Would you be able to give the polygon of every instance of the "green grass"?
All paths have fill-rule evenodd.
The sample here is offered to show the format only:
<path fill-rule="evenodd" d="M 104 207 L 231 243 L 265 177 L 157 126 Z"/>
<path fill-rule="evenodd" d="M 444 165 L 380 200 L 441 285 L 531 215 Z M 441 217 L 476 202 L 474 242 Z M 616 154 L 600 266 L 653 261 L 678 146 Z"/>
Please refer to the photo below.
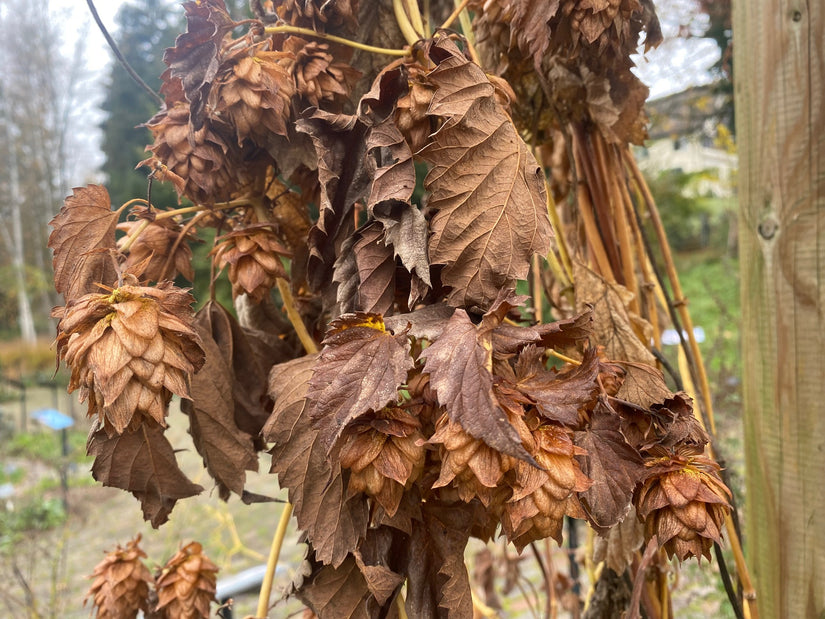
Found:
<path fill-rule="evenodd" d="M 22 433 L 17 434 L 0 448 L 0 453 L 10 456 L 32 459 L 48 463 L 55 463 L 61 456 L 61 441 L 60 432 L 45 431 Z M 86 461 L 85 451 L 86 437 L 85 432 L 78 430 L 68 430 L 69 462 L 82 463 Z"/>

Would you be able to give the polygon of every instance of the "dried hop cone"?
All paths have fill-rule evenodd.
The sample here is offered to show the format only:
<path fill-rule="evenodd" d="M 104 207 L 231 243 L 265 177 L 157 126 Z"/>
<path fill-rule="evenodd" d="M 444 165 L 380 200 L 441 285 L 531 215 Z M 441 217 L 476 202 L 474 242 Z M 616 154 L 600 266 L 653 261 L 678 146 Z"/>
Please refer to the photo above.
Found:
<path fill-rule="evenodd" d="M 245 168 L 239 155 L 228 140 L 212 130 L 210 122 L 195 130 L 190 125 L 190 109 L 186 102 L 177 102 L 171 108 L 162 110 L 146 123 L 154 138 L 154 143 L 146 149 L 154 154 L 138 164 L 162 170 L 170 178 L 179 180 L 175 184 L 178 193 L 197 203 L 212 203 L 228 200 L 243 184 L 242 173 Z"/>
<path fill-rule="evenodd" d="M 580 518 L 584 516 L 576 493 L 586 491 L 592 482 L 581 470 L 575 456 L 586 454 L 583 449 L 573 444 L 569 430 L 554 424 L 542 424 L 532 432 L 532 440 L 527 447 L 534 459 L 543 469 L 538 468 L 527 462 L 517 461 L 514 468 L 515 480 L 512 484 L 513 494 L 505 506 L 502 522 L 505 534 L 520 550 L 533 541 L 550 537 L 561 545 L 564 515 Z"/>
<path fill-rule="evenodd" d="M 360 72 L 343 62 L 335 62 L 328 44 L 315 41 L 309 42 L 299 37 L 291 36 L 284 43 L 283 50 L 290 53 L 290 57 L 281 60 L 281 64 L 292 74 L 297 92 L 311 106 L 320 107 L 322 102 L 335 104 L 334 107 L 341 107 L 348 99 L 353 87 L 360 76 Z"/>
<path fill-rule="evenodd" d="M 278 256 L 288 256 L 289 252 L 280 241 L 270 224 L 254 224 L 238 227 L 223 237 L 213 251 L 220 270 L 229 265 L 228 276 L 231 283 L 234 297 L 246 293 L 257 302 L 261 302 L 275 285 L 277 278 L 286 278 L 287 274 Z"/>
<path fill-rule="evenodd" d="M 719 465 L 709 458 L 696 454 L 697 448 L 682 448 L 681 453 L 665 455 L 646 462 L 648 476 L 634 498 L 634 502 L 639 516 L 644 522 L 646 539 L 657 538 L 659 545 L 664 547 L 670 557 L 676 555 L 680 561 L 692 556 L 699 558 L 704 555 L 710 561 L 710 549 L 713 542 L 720 542 L 722 523 L 730 508 L 728 501 L 732 494 L 718 476 Z"/>
<path fill-rule="evenodd" d="M 169 560 L 156 577 L 156 585 L 158 600 L 156 611 L 161 619 L 208 619 L 210 615 L 210 603 L 215 600 L 217 567 L 203 552 L 201 544 L 192 542 L 182 548 Z"/>
<path fill-rule="evenodd" d="M 354 492 L 361 492 L 374 498 L 391 517 L 396 513 L 405 488 L 409 487 L 422 473 L 425 455 L 424 438 L 420 431 L 420 422 L 402 408 L 387 408 L 358 419 L 347 428 L 343 436 L 340 457 L 341 466 L 350 470 L 349 489 Z"/>
<path fill-rule="evenodd" d="M 191 282 L 194 278 L 194 271 L 192 265 L 192 250 L 184 239 L 181 239 L 181 226 L 170 218 L 151 221 L 131 246 L 124 267 L 131 272 L 141 264 L 141 273 L 134 273 L 142 280 L 159 282 L 163 279 L 173 280 L 178 273 Z M 141 224 L 148 212 L 146 208 L 134 209 L 133 214 L 138 215 L 138 220 L 123 222 L 117 225 L 118 229 L 123 231 L 127 234 L 117 242 L 120 247 Z"/>
<path fill-rule="evenodd" d="M 127 543 L 125 549 L 119 545 L 104 558 L 95 568 L 90 578 L 95 579 L 84 601 L 84 606 L 91 597 L 98 619 L 134 619 L 139 611 L 148 612 L 148 601 L 150 586 L 154 581 L 150 572 L 141 560 L 147 556 L 139 546 L 141 536 L 137 535 L 135 539 Z"/>
<path fill-rule="evenodd" d="M 287 137 L 287 123 L 290 119 L 291 111 L 291 99 L 295 92 L 294 83 L 290 74 L 278 61 L 290 55 L 287 53 L 270 51 L 256 51 L 254 55 L 241 57 L 234 65 L 231 72 L 217 85 L 217 110 L 228 119 L 235 130 L 239 146 L 246 138 L 266 149 L 271 133 Z"/>
<path fill-rule="evenodd" d="M 71 370 L 70 392 L 79 388 L 81 401 L 88 400 L 88 413 L 90 417 L 96 416 L 110 436 L 139 428 L 145 416 L 164 426 L 168 406 L 172 393 L 185 398 L 189 395 L 189 377 L 203 365 L 204 357 L 199 338 L 192 326 L 192 296 L 185 290 L 174 287 L 169 281 L 154 288 L 126 284 L 106 294 L 93 293 L 85 295 L 65 308 L 58 308 L 55 312 L 60 318 L 56 343 L 58 358 L 63 359 Z"/>
<path fill-rule="evenodd" d="M 433 485 L 433 489 L 453 485 L 462 501 L 469 502 L 476 497 L 488 508 L 500 495 L 498 489 L 505 475 L 515 464 L 515 459 L 502 453 L 466 432 L 459 424 L 450 420 L 444 413 L 436 423 L 435 432 L 430 439 L 430 443 L 440 445 L 441 468 L 438 480 Z"/>

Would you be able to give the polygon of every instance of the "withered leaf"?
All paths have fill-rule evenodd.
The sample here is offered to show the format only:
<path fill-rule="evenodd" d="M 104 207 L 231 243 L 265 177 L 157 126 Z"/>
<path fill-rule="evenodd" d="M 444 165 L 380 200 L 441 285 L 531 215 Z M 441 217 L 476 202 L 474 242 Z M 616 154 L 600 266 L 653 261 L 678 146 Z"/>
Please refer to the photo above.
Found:
<path fill-rule="evenodd" d="M 611 528 L 606 538 L 597 535 L 594 541 L 594 555 L 593 560 L 597 562 L 604 561 L 609 568 L 620 574 L 628 567 L 636 555 L 636 551 L 640 548 L 644 540 L 643 524 L 638 520 L 635 508 L 631 505 L 630 509 L 625 518 Z"/>
<path fill-rule="evenodd" d="M 318 361 L 318 355 L 309 355 L 274 367 L 270 373 L 269 390 L 274 402 L 273 412 L 263 431 L 265 438 L 273 443 L 271 472 L 278 474 L 280 485 L 289 489 L 289 500 L 293 504 L 298 528 L 304 531 L 315 549 L 318 560 L 336 567 L 341 565 L 366 534 L 368 521 L 367 504 L 361 496 L 347 498 L 348 479 L 344 478 L 339 463 L 328 460 L 327 452 L 309 418 L 306 396 L 311 376 Z"/>
<path fill-rule="evenodd" d="M 96 284 L 113 285 L 118 277 L 110 250 L 116 248 L 115 235 L 118 214 L 111 210 L 110 198 L 106 189 L 98 185 L 88 185 L 81 188 L 73 188 L 73 195 L 66 198 L 59 212 L 49 223 L 54 229 L 49 236 L 48 247 L 53 250 L 54 281 L 56 290 L 64 295 L 67 304 L 72 300 L 91 292 L 101 292 Z"/>
<path fill-rule="evenodd" d="M 576 284 L 576 311 L 583 312 L 592 306 L 594 343 L 605 347 L 606 357 L 612 360 L 636 362 L 654 366 L 656 361 L 643 340 L 644 333 L 651 328 L 648 322 L 628 310 L 628 304 L 634 295 L 621 285 L 609 282 L 580 262 L 574 262 L 574 276 Z"/>
<path fill-rule="evenodd" d="M 531 345 L 524 349 L 517 361 L 515 370 L 518 381 L 516 385 L 519 390 L 535 402 L 539 413 L 548 420 L 555 421 L 572 428 L 581 425 L 579 412 L 591 406 L 596 399 L 599 388 L 598 382 L 599 370 L 598 358 L 594 349 L 588 349 L 580 365 L 559 373 L 548 370 L 544 367 L 541 350 Z"/>
<path fill-rule="evenodd" d="M 432 167 L 425 180 L 425 188 L 431 192 L 429 206 L 435 213 L 431 221 L 429 256 L 432 263 L 445 265 L 441 277 L 444 284 L 453 288 L 448 299 L 455 306 L 488 309 L 502 289 L 514 289 L 516 279 L 526 278 L 533 253 L 546 254 L 550 247 L 551 229 L 547 211 L 543 173 L 518 133 L 509 116 L 495 99 L 495 89 L 481 68 L 469 61 L 446 36 L 428 43 L 427 54 L 438 65 L 426 77 L 436 90 L 427 114 L 444 119 L 442 125 L 418 155 Z"/>
<path fill-rule="evenodd" d="M 393 547 L 397 533 L 393 528 L 386 526 L 380 526 L 369 530 L 366 538 L 354 554 L 356 564 L 364 577 L 370 591 L 380 605 L 386 604 L 400 588 L 405 579 L 402 575 L 393 571 L 390 567 L 395 567 L 397 552 Z"/>
<path fill-rule="evenodd" d="M 384 243 L 385 233 L 382 223 L 373 220 L 357 231 L 344 244 L 340 255 L 336 261 L 333 279 L 339 283 L 338 292 L 338 308 L 344 314 L 358 311 L 381 314 L 391 313 L 395 297 L 396 262 L 392 250 Z"/>
<path fill-rule="evenodd" d="M 464 559 L 464 553 L 474 515 L 475 506 L 468 504 L 445 505 L 429 502 L 424 504 L 423 521 L 414 521 L 407 568 L 408 580 L 406 610 L 410 617 L 438 617 L 447 616 L 451 619 L 471 619 L 474 615 L 469 579 Z"/>
<path fill-rule="evenodd" d="M 163 434 L 163 428 L 147 419 L 136 431 L 110 436 L 97 422 L 92 426 L 87 443 L 87 454 L 95 458 L 92 468 L 92 477 L 104 485 L 119 488 L 132 493 L 141 503 L 144 518 L 156 528 L 166 522 L 177 500 L 196 495 L 203 490 L 202 486 L 193 483 L 185 476 L 178 466 L 172 446 Z"/>
<path fill-rule="evenodd" d="M 406 334 L 393 335 L 386 331 L 380 317 L 358 314 L 346 314 L 333 323 L 331 332 L 324 341 L 325 346 L 320 355 L 310 382 L 307 397 L 310 417 L 318 424 L 319 436 L 327 450 L 331 449 L 349 422 L 370 410 L 378 410 L 397 400 L 397 388 L 406 381 L 407 373 L 415 365 L 410 353 L 410 344 Z"/>
<path fill-rule="evenodd" d="M 430 341 L 434 341 L 439 338 L 442 332 L 455 310 L 443 303 L 437 303 L 422 307 L 414 311 L 385 318 L 385 326 L 395 332 L 399 332 L 405 329 L 409 329 L 408 334 L 417 339 L 426 339 Z"/>
<path fill-rule="evenodd" d="M 456 309 L 437 340 L 422 352 L 420 358 L 426 360 L 424 371 L 430 375 L 430 384 L 436 392 L 439 403 L 445 407 L 450 418 L 461 425 L 469 434 L 501 452 L 528 461 L 533 461 L 524 448 L 517 432 L 508 419 L 493 393 L 492 348 L 490 330 L 477 328 L 463 309 Z"/>
<path fill-rule="evenodd" d="M 665 382 L 663 373 L 657 368 L 643 363 L 617 362 L 618 366 L 625 370 L 624 380 L 616 396 L 618 398 L 632 403 L 642 408 L 649 408 L 654 404 L 661 404 L 672 395 Z"/>
<path fill-rule="evenodd" d="M 183 3 L 187 21 L 187 32 L 176 37 L 175 46 L 166 50 L 164 54 L 164 61 L 171 69 L 171 78 L 180 78 L 186 98 L 190 103 L 192 128 L 197 131 L 203 124 L 204 117 L 203 113 L 207 98 L 220 64 L 218 55 L 223 37 L 235 26 L 227 12 L 223 0 L 207 0 L 205 1 L 191 1 Z"/>
<path fill-rule="evenodd" d="M 511 32 L 519 47 L 528 55 L 532 56 L 537 70 L 540 68 L 542 59 L 550 44 L 551 30 L 549 26 L 550 21 L 555 17 L 559 9 L 560 0 L 517 0 L 513 5 L 513 15 L 511 25 Z"/>
<path fill-rule="evenodd" d="M 238 428 L 235 419 L 235 381 L 230 348 L 222 348 L 214 338 L 210 317 L 212 302 L 198 313 L 195 319 L 195 326 L 201 338 L 206 358 L 204 366 L 191 379 L 191 400 L 183 400 L 180 407 L 189 417 L 191 434 L 196 448 L 202 457 L 207 470 L 216 482 L 221 499 L 227 500 L 231 491 L 242 497 L 246 478 L 245 470 L 258 471 L 257 454 L 252 436 Z"/>
<path fill-rule="evenodd" d="M 586 491 L 579 493 L 579 498 L 591 524 L 598 533 L 605 534 L 607 530 L 625 517 L 634 488 L 646 473 L 639 453 L 629 445 L 620 431 L 620 417 L 601 399 L 593 410 L 591 425 L 589 429 L 574 433 L 574 443 L 588 451 L 586 455 L 577 456 L 582 470 L 593 482 L 592 486 Z"/>
<path fill-rule="evenodd" d="M 307 272 L 308 280 L 313 290 L 320 291 L 328 287 L 332 277 L 332 267 L 344 241 L 352 233 L 353 225 L 351 214 L 354 202 L 364 194 L 370 180 L 364 165 L 366 150 L 365 138 L 368 127 L 355 116 L 339 115 L 317 110 L 313 114 L 298 121 L 296 129 L 311 136 L 318 160 L 318 177 L 321 187 L 321 199 L 319 219 L 309 232 L 309 256 Z"/>
<path fill-rule="evenodd" d="M 410 273 L 414 272 L 427 287 L 431 287 L 431 283 L 427 250 L 428 228 L 424 215 L 417 207 L 407 202 L 402 202 L 394 200 L 386 200 L 374 205 L 372 210 L 373 216 L 383 224 L 385 232 L 385 243 L 392 247 L 394 255 L 400 258 L 401 262 Z M 414 303 L 415 299 L 411 299 L 410 306 Z"/>
<path fill-rule="evenodd" d="M 325 619 L 357 619 L 380 616 L 394 619 L 398 618 L 397 607 L 391 602 L 379 603 L 370 592 L 367 580 L 358 566 L 354 557 L 350 555 L 342 564 L 336 567 L 313 562 L 310 574 L 296 592 L 297 596 L 319 617 Z"/>
<path fill-rule="evenodd" d="M 360 117 L 367 124 L 371 126 L 366 141 L 368 157 L 366 165 L 372 179 L 367 206 L 371 213 L 374 206 L 382 201 L 391 200 L 409 203 L 415 187 L 416 178 L 411 149 L 395 124 L 392 113 L 395 108 L 398 97 L 406 93 L 408 88 L 406 74 L 402 67 L 382 73 L 374 82 L 371 90 L 362 97 L 360 105 Z"/>
<path fill-rule="evenodd" d="M 266 386 L 269 369 L 275 364 L 289 357 L 290 352 L 283 347 L 267 347 L 258 334 L 242 327 L 234 317 L 219 303 L 209 301 L 198 314 L 209 328 L 211 335 L 224 355 L 227 365 L 231 367 L 233 376 L 234 419 L 238 428 L 253 437 L 258 436 L 270 413 Z M 250 299 L 245 294 L 243 304 Z"/>

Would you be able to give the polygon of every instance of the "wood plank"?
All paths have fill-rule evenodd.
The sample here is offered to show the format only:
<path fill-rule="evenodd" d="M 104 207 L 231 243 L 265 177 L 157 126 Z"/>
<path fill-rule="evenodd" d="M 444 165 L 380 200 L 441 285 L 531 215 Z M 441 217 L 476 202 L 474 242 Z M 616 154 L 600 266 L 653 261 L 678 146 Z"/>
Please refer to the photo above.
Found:
<path fill-rule="evenodd" d="M 761 618 L 825 618 L 825 9 L 822 2 L 765 0 L 760 2 L 734 1 L 735 95 L 739 157 L 740 243 L 744 377 L 743 388 L 747 476 L 746 519 L 746 552 L 756 583 Z"/>

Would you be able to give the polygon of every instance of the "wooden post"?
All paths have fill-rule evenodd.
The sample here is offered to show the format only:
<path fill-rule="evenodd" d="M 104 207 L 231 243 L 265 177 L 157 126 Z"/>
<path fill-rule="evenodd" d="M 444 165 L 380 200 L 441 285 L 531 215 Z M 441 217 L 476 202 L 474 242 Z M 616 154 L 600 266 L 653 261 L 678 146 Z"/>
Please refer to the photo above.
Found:
<path fill-rule="evenodd" d="M 743 318 L 744 412 L 747 487 L 746 506 L 746 552 L 755 578 L 761 619 L 824 618 L 825 607 L 825 2 L 801 0 L 740 0 L 734 3 L 734 70 L 738 149 L 739 153 L 740 255 Z"/>

